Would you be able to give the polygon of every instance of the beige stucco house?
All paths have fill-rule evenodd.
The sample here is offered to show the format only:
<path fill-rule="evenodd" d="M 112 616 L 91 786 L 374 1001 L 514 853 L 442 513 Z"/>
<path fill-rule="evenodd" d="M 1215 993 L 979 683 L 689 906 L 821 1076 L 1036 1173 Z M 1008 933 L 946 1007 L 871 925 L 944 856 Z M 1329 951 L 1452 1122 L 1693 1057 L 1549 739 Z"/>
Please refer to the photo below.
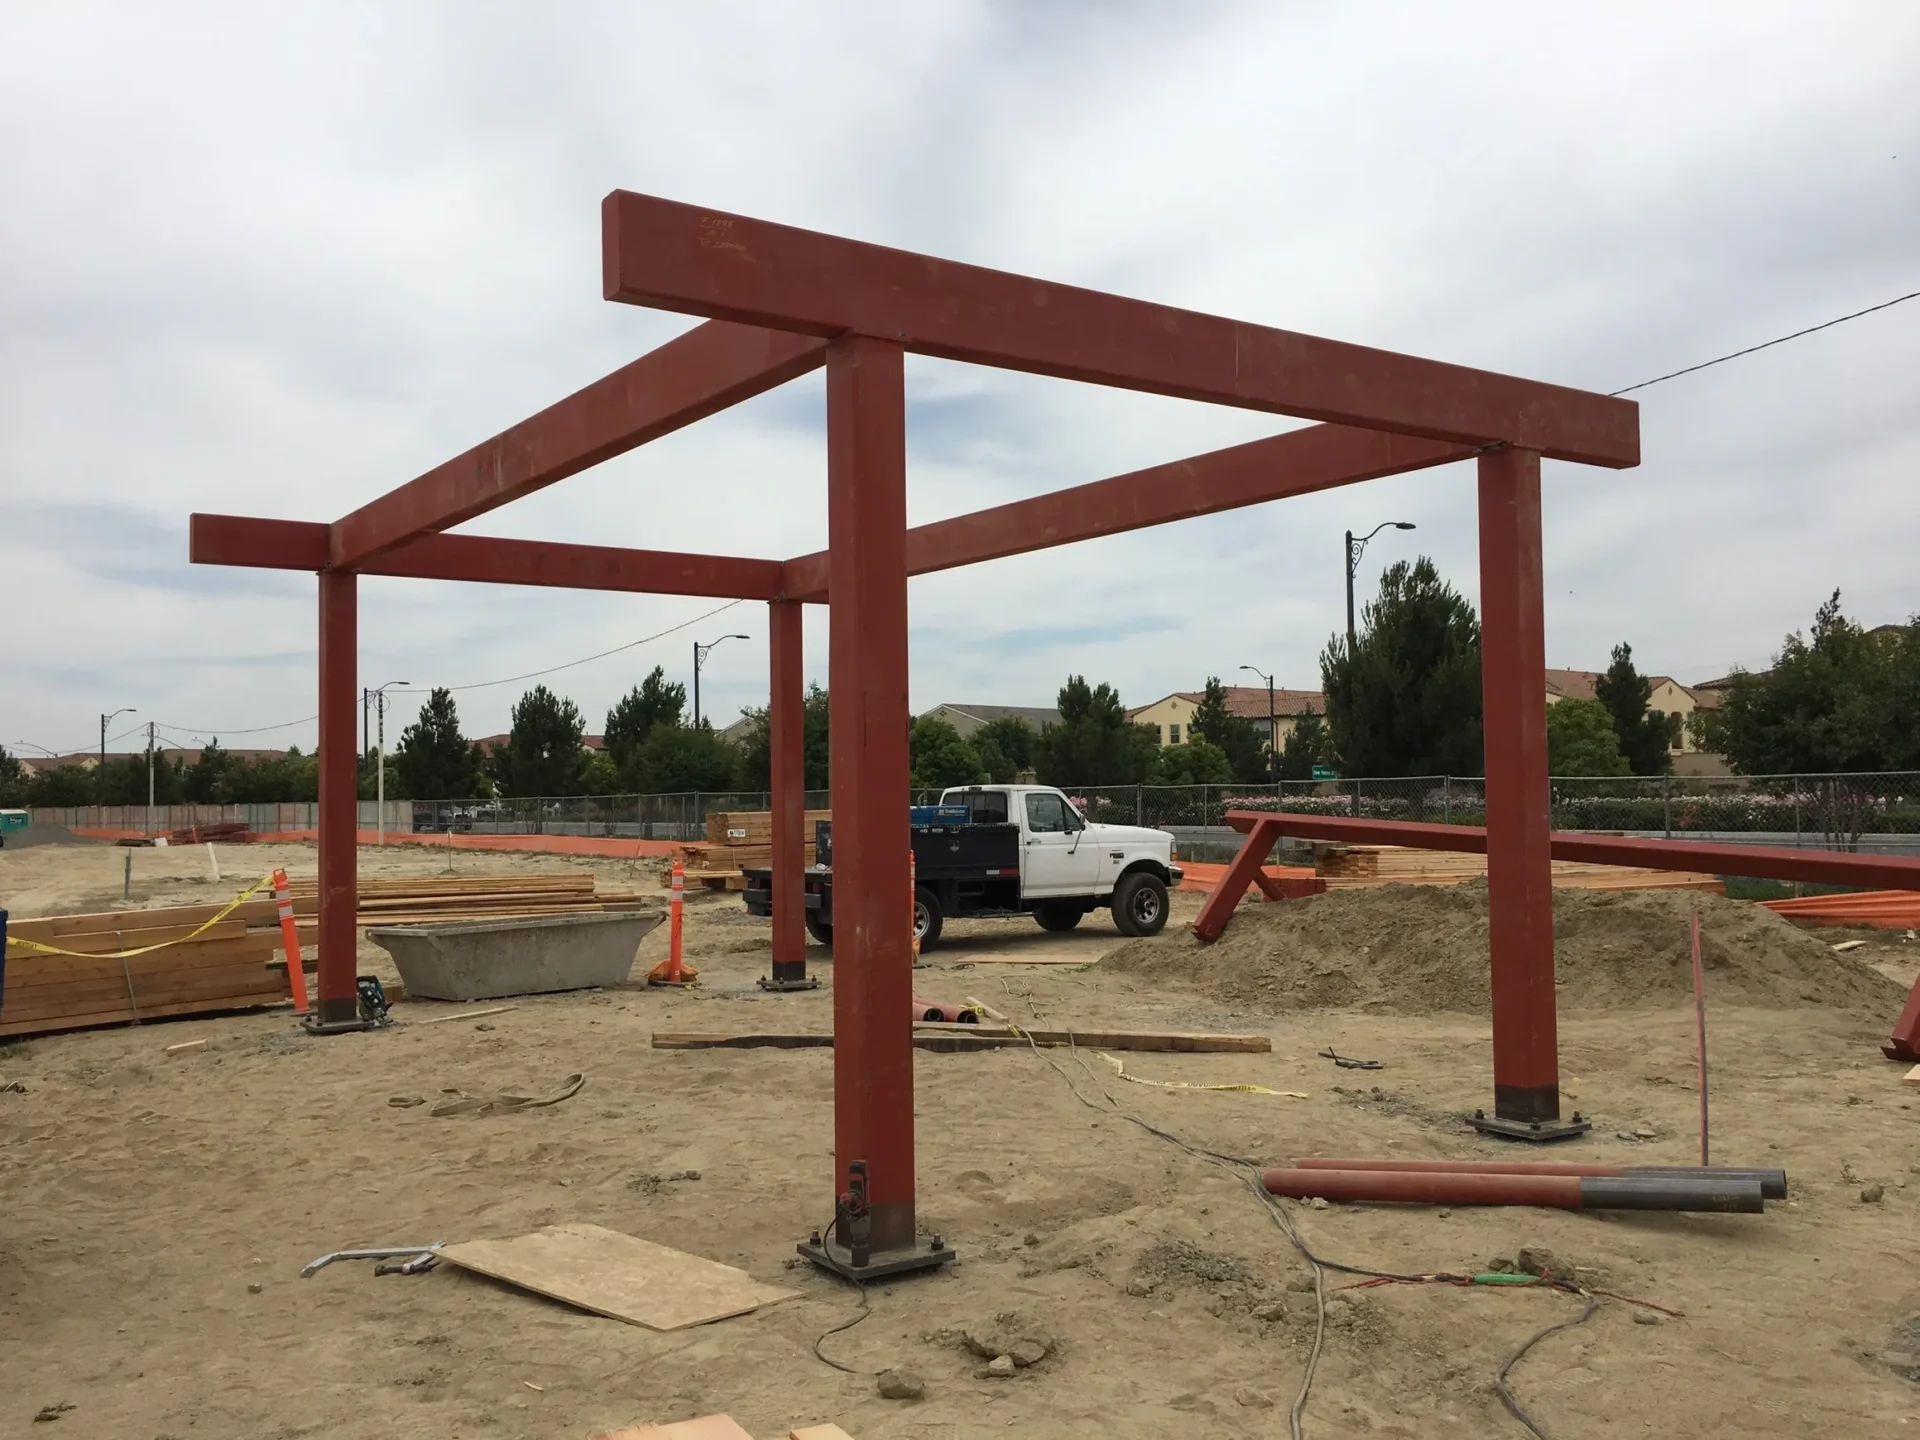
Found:
<path fill-rule="evenodd" d="M 1158 731 L 1161 746 L 1185 743 L 1191 736 L 1192 716 L 1204 698 L 1204 692 L 1176 692 L 1151 703 L 1128 711 L 1132 723 L 1151 725 Z M 1276 689 L 1271 694 L 1277 743 L 1283 747 L 1299 717 L 1309 711 L 1325 715 L 1325 696 L 1319 691 Z M 1226 687 L 1226 703 L 1229 714 L 1249 720 L 1264 742 L 1275 743 L 1268 735 L 1269 691 L 1264 687 Z"/>
<path fill-rule="evenodd" d="M 1669 750 L 1675 775 L 1718 776 L 1730 773 L 1722 757 L 1698 747 L 1692 732 L 1691 721 L 1696 711 L 1717 708 L 1720 694 L 1713 682 L 1697 687 L 1687 687 L 1667 676 L 1652 676 L 1648 708 L 1666 717 L 1670 737 Z M 1603 672 L 1547 669 L 1547 700 L 1550 705 L 1564 699 L 1597 700 L 1597 682 L 1603 678 Z"/>

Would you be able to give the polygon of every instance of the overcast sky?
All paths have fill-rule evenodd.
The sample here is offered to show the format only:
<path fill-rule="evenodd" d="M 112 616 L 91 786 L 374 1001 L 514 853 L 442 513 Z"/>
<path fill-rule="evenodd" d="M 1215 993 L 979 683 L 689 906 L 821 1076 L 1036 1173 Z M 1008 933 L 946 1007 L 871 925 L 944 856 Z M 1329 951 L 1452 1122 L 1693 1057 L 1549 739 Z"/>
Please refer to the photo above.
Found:
<path fill-rule="evenodd" d="M 1920 287 L 1920 7 L 1907 4 L 1634 5 L 1181 3 L 100 5 L 0 8 L 0 745 L 93 745 L 99 712 L 132 705 L 178 740 L 313 745 L 315 712 L 313 577 L 188 566 L 184 524 L 195 509 L 332 520 L 687 328 L 688 320 L 600 300 L 598 201 L 616 187 L 1392 349 L 1608 392 Z M 1641 394 L 1645 464 L 1625 473 L 1549 463 L 1545 478 L 1548 664 L 1597 669 L 1622 639 L 1647 669 L 1695 681 L 1766 660 L 1835 585 L 1862 621 L 1906 619 L 1920 574 L 1920 300 Z M 1256 664 L 1290 687 L 1318 687 L 1317 653 L 1342 619 L 1341 531 L 1404 518 L 1366 554 L 1363 595 L 1386 562 L 1424 552 L 1470 597 L 1478 590 L 1471 467 L 1452 467 L 914 581 L 912 702 L 1049 703 L 1069 671 L 1112 681 L 1133 704 Z M 480 533 L 784 557 L 825 545 L 823 386 L 818 374 L 482 519 Z M 910 519 L 921 522 L 1286 429 L 1277 418 L 909 358 Z M 716 603 L 373 580 L 361 582 L 361 680 L 466 685 L 541 670 L 686 623 Z M 547 678 L 600 728 L 607 705 L 655 663 L 686 680 L 692 640 L 744 631 L 709 661 L 703 692 L 717 720 L 765 698 L 765 609 L 746 603 L 654 642 Z M 504 730 L 520 681 L 458 694 L 468 734 Z M 809 610 L 809 672 L 826 682 L 824 613 Z"/>

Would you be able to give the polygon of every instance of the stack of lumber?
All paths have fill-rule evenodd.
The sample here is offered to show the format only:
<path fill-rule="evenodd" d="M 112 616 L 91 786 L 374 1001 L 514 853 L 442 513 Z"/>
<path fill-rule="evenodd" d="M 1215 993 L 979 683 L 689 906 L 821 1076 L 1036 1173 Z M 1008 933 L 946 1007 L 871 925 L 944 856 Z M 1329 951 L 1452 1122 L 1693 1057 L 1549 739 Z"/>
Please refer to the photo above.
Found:
<path fill-rule="evenodd" d="M 684 879 L 687 885 L 739 890 L 745 888 L 744 870 L 769 867 L 772 862 L 772 812 L 765 811 L 751 812 L 712 812 L 706 817 L 706 842 L 683 846 Z M 813 840 L 816 822 L 832 818 L 830 810 L 804 811 L 802 826 L 804 841 L 804 865 L 814 865 L 817 856 Z M 663 884 L 670 884 L 670 874 L 663 874 Z"/>
<path fill-rule="evenodd" d="M 1769 909 L 1796 924 L 1809 927 L 1842 926 L 1896 930 L 1920 930 L 1920 892 L 1902 891 L 1876 891 L 1812 896 L 1761 902 Z"/>
<path fill-rule="evenodd" d="M 186 827 L 170 831 L 168 835 L 169 844 L 174 846 L 208 842 L 231 843 L 249 843 L 252 838 L 249 822 L 233 821 Z"/>
<path fill-rule="evenodd" d="M 9 921 L 0 1036 L 23 1035 L 140 1020 L 279 1004 L 289 998 L 285 973 L 269 964 L 279 958 L 272 900 L 249 903 L 189 941 L 183 939 L 224 907 L 208 905 Z M 50 955 L 16 942 L 28 939 L 80 955 Z M 143 954 L 121 957 L 119 953 L 169 941 L 185 941 Z"/>
<path fill-rule="evenodd" d="M 631 891 L 599 891 L 591 872 L 530 875 L 429 876 L 390 878 L 363 878 L 358 881 L 357 924 L 365 925 L 538 916 L 643 909 L 647 904 Z M 293 880 L 290 889 L 297 917 L 317 917 L 317 881 Z"/>
<path fill-rule="evenodd" d="M 1396 884 L 1421 885 L 1454 885 L 1486 876 L 1486 856 L 1479 854 L 1386 846 L 1324 846 L 1315 849 L 1315 872 L 1326 880 L 1329 890 Z M 1680 889 L 1724 893 L 1724 884 L 1714 876 L 1563 861 L 1552 862 L 1555 887 L 1602 890 Z"/>

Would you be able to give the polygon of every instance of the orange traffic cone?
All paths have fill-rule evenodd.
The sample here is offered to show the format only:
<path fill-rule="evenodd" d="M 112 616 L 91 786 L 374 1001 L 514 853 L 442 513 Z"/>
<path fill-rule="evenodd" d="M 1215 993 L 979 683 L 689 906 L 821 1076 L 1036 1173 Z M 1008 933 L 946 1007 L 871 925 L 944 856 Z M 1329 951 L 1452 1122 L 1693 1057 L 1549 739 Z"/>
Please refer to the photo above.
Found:
<path fill-rule="evenodd" d="M 290 991 L 296 1013 L 303 1014 L 308 1012 L 309 1006 L 301 952 L 286 872 L 283 868 L 273 871 L 273 882 L 279 922 L 287 963 L 287 969 Z"/>
<path fill-rule="evenodd" d="M 649 971 L 648 981 L 650 985 L 683 987 L 697 979 L 697 970 L 682 963 L 684 884 L 684 866 L 680 860 L 672 863 L 669 927 L 669 957 Z"/>

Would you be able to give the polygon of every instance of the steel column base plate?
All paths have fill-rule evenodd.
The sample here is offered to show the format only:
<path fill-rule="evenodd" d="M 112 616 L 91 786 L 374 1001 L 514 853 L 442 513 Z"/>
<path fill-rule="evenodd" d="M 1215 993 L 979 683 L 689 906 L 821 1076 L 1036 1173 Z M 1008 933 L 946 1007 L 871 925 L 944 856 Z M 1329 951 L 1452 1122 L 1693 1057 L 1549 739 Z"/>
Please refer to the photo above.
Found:
<path fill-rule="evenodd" d="M 1548 1143 L 1576 1138 L 1590 1132 L 1592 1123 L 1576 1111 L 1569 1120 L 1554 1119 L 1535 1121 L 1507 1119 L 1486 1115 L 1484 1111 L 1476 1111 L 1467 1121 L 1476 1131 L 1493 1137 L 1533 1143 Z"/>
<path fill-rule="evenodd" d="M 808 976 L 792 978 L 768 977 L 764 976 L 757 980 L 759 988 L 765 991 L 781 993 L 818 989 L 819 981 L 816 977 Z"/>
<path fill-rule="evenodd" d="M 796 1246 L 796 1253 L 823 1269 L 859 1283 L 886 1277 L 936 1268 L 952 1261 L 956 1253 L 938 1236 L 920 1236 L 915 1247 L 871 1252 L 865 1265 L 855 1266 L 849 1248 L 817 1232 Z"/>
<path fill-rule="evenodd" d="M 320 1036 L 360 1032 L 379 1028 L 375 1023 L 357 1015 L 349 1019 L 326 1019 L 317 1009 L 300 1018 L 300 1026 L 310 1034 Z"/>

